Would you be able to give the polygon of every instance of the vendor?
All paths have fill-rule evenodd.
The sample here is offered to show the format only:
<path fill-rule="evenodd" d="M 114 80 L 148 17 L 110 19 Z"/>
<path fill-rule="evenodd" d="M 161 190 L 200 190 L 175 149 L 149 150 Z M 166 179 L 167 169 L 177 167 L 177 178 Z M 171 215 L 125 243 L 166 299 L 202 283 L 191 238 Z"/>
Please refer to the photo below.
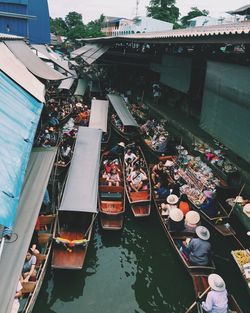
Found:
<path fill-rule="evenodd" d="M 187 213 L 185 216 L 185 231 L 190 232 L 195 232 L 196 227 L 200 225 L 200 214 L 197 212 L 192 210 L 188 212 Z"/>
<path fill-rule="evenodd" d="M 179 232 L 184 230 L 184 215 L 183 213 L 180 209 L 176 208 L 175 209 L 171 209 L 169 213 L 169 227 L 170 231 L 174 231 Z"/>
<path fill-rule="evenodd" d="M 179 199 L 175 194 L 173 194 L 169 195 L 166 199 L 166 202 L 168 203 L 162 203 L 161 205 L 162 211 L 162 215 L 169 215 L 170 210 L 175 209 L 177 208 L 177 204 Z"/>
<path fill-rule="evenodd" d="M 208 277 L 208 283 L 211 288 L 211 292 L 210 290 L 207 295 L 206 300 L 202 302 L 202 307 L 206 312 L 215 313 L 227 313 L 228 311 L 228 297 L 226 288 L 225 283 L 221 276 L 220 276 L 216 274 L 210 274 Z"/>
<path fill-rule="evenodd" d="M 211 259 L 211 244 L 207 241 L 210 237 L 210 233 L 208 229 L 206 227 L 202 226 L 198 226 L 196 229 L 196 233 L 198 237 L 199 238 L 192 238 L 189 243 L 187 247 L 189 251 L 189 260 L 191 264 L 201 266 L 206 266 L 210 263 Z"/>
<path fill-rule="evenodd" d="M 179 208 L 183 213 L 185 216 L 190 210 L 190 206 L 187 195 L 186 194 L 182 194 L 179 200 L 178 205 Z"/>
<path fill-rule="evenodd" d="M 204 196 L 206 197 L 204 201 L 201 205 L 200 208 L 204 213 L 210 217 L 216 217 L 218 215 L 218 211 L 216 207 L 215 199 L 215 194 L 210 190 L 205 190 L 204 192 Z"/>

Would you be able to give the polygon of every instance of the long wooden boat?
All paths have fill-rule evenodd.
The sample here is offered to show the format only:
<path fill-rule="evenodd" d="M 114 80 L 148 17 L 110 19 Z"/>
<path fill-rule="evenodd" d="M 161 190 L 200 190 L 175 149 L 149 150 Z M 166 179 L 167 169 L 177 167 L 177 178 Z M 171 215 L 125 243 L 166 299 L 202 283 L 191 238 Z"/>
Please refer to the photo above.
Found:
<path fill-rule="evenodd" d="M 137 150 L 138 148 L 138 154 L 137 152 L 138 158 L 142 160 L 143 166 L 141 166 L 141 168 L 146 174 L 148 179 L 145 183 L 140 191 L 136 192 L 137 191 L 132 191 L 129 182 L 129 175 L 128 177 L 126 173 L 125 187 L 128 200 L 131 207 L 131 209 L 135 217 L 142 217 L 149 216 L 151 211 L 151 198 L 152 194 L 151 189 L 151 185 L 150 174 L 148 166 L 144 155 L 141 148 L 138 145 Z M 124 173 L 128 172 L 126 171 L 125 162 L 124 163 Z"/>
<path fill-rule="evenodd" d="M 114 109 L 112 114 L 111 112 L 111 124 L 113 129 L 121 136 L 125 139 L 130 139 L 134 138 L 139 135 L 138 130 L 139 126 L 130 112 L 127 107 L 126 103 L 122 97 L 120 95 L 116 94 L 108 94 L 107 97 L 110 102 L 112 105 L 113 109 Z"/>
<path fill-rule="evenodd" d="M 250 252 L 247 248 L 247 250 L 235 250 L 231 251 L 231 254 L 239 270 L 243 280 L 247 288 L 248 293 L 250 294 L 250 284 L 249 271 L 250 265 L 249 267 L 250 261 Z M 246 275 L 247 274 L 249 275 Z"/>
<path fill-rule="evenodd" d="M 91 237 L 93 225 L 95 218 L 95 214 L 82 212 L 59 212 L 56 220 L 57 226 L 53 235 L 55 242 L 53 250 L 52 261 L 52 268 L 57 269 L 74 269 L 78 270 L 82 268 L 84 263 L 87 251 L 89 241 Z"/>
<path fill-rule="evenodd" d="M 73 157 L 70 166 L 68 175 L 63 193 L 61 204 L 58 211 L 56 228 L 54 235 L 54 246 L 52 260 L 52 268 L 59 269 L 81 269 L 84 263 L 88 246 L 91 236 L 93 226 L 97 213 L 97 204 L 98 186 L 99 168 L 101 144 L 101 130 L 84 127 L 79 127 Z"/>
<path fill-rule="evenodd" d="M 40 226 L 41 230 L 38 233 L 38 240 L 42 250 L 40 254 L 36 255 L 37 259 L 36 268 L 37 275 L 35 281 L 23 282 L 22 285 L 23 286 L 22 293 L 24 296 L 21 302 L 22 306 L 21 313 L 31 313 L 34 306 L 40 290 L 41 286 L 43 282 L 47 267 L 48 267 L 50 254 L 52 247 L 53 242 L 52 238 L 55 221 L 55 213 L 50 215 L 39 216 Z"/>
<path fill-rule="evenodd" d="M 118 161 L 119 163 L 115 166 L 118 168 L 120 177 L 120 182 L 119 186 L 108 186 L 106 182 L 106 178 L 102 178 L 105 173 L 106 175 L 103 164 L 104 155 L 101 160 L 101 165 L 99 183 L 99 202 L 100 220 L 102 228 L 108 230 L 120 230 L 123 226 L 124 221 L 125 203 L 125 198 L 124 177 L 123 168 L 122 164 L 121 159 L 115 159 L 117 160 L 112 159 L 107 155 L 105 155 L 105 158 L 109 163 Z"/>
<path fill-rule="evenodd" d="M 213 261 L 208 266 L 191 265 L 183 254 L 178 247 L 180 242 L 185 240 L 194 238 L 196 235 L 195 233 L 183 231 L 184 232 L 174 232 L 169 230 L 169 226 L 168 219 L 164 217 L 161 213 L 161 204 L 165 202 L 165 199 L 158 199 L 153 196 L 154 201 L 155 205 L 156 211 L 164 231 L 167 237 L 177 254 L 180 258 L 182 262 L 190 274 L 191 275 L 199 273 L 200 274 L 207 274 L 212 273 L 215 269 L 215 265 Z"/>
<path fill-rule="evenodd" d="M 200 296 L 209 286 L 208 283 L 208 276 L 206 275 L 192 275 L 192 279 L 195 293 L 196 298 Z M 240 307 L 234 297 L 230 294 L 228 294 L 228 298 L 229 310 L 230 308 L 231 312 L 238 313 L 243 313 Z M 197 311 L 197 313 L 201 313 L 205 312 L 202 308 L 201 304 L 198 302 L 197 301 L 196 306 L 193 311 Z M 204 300 L 205 300 L 206 295 L 205 297 L 201 299 Z"/>

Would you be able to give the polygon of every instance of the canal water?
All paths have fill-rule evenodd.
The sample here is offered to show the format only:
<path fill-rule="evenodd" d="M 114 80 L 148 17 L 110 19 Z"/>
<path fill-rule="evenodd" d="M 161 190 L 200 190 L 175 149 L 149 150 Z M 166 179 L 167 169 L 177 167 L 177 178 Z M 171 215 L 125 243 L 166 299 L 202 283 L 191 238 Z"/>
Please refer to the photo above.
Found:
<path fill-rule="evenodd" d="M 141 219 L 134 218 L 130 209 L 127 204 L 124 228 L 120 231 L 103 231 L 96 220 L 84 267 L 81 271 L 65 271 L 48 269 L 47 273 L 34 309 L 32 313 L 185 313 L 186 309 L 192 304 L 195 298 L 191 278 L 165 235 L 155 210 L 154 206 L 152 206 L 151 216 Z M 246 287 L 230 254 L 230 250 L 238 248 L 233 238 L 225 238 L 210 228 L 212 245 L 216 255 L 215 260 L 217 271 L 225 279 L 229 292 L 233 294 L 242 307 L 244 313 L 250 313 L 250 298 Z M 113 133 L 111 145 L 122 140 Z M 146 152 L 147 162 L 154 162 L 151 155 Z M 236 219 L 234 226 L 239 227 L 239 223 Z"/>

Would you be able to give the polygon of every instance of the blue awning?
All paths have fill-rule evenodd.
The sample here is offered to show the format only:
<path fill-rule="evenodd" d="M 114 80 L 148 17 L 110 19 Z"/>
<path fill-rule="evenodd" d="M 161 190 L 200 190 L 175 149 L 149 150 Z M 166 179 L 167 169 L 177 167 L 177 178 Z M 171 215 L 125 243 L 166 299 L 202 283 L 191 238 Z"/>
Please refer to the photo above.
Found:
<path fill-rule="evenodd" d="M 0 158 L 0 171 L 1 175 L 0 186 L 0 225 L 11 227 L 15 219 L 16 211 L 19 201 L 20 194 L 22 187 L 25 173 L 31 150 L 35 134 L 39 120 L 43 105 L 20 87 L 4 74 L 0 71 L 0 145 L 1 149 Z"/>

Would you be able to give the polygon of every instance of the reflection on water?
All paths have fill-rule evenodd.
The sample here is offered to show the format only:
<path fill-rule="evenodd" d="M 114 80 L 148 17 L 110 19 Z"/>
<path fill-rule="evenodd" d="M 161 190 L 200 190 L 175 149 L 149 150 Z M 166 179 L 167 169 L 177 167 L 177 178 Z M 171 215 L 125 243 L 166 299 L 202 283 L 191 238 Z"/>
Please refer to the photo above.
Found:
<path fill-rule="evenodd" d="M 103 313 L 107 312 L 126 313 L 130 312 L 140 313 L 144 312 L 149 313 L 155 312 L 162 313 L 184 312 L 186 307 L 193 301 L 193 294 L 189 277 L 187 273 L 175 255 L 173 250 L 167 241 L 155 214 L 146 219 L 135 219 L 129 212 L 126 217 L 124 230 L 117 232 L 105 232 L 96 224 L 83 271 L 53 271 L 49 270 L 33 313 Z"/>

